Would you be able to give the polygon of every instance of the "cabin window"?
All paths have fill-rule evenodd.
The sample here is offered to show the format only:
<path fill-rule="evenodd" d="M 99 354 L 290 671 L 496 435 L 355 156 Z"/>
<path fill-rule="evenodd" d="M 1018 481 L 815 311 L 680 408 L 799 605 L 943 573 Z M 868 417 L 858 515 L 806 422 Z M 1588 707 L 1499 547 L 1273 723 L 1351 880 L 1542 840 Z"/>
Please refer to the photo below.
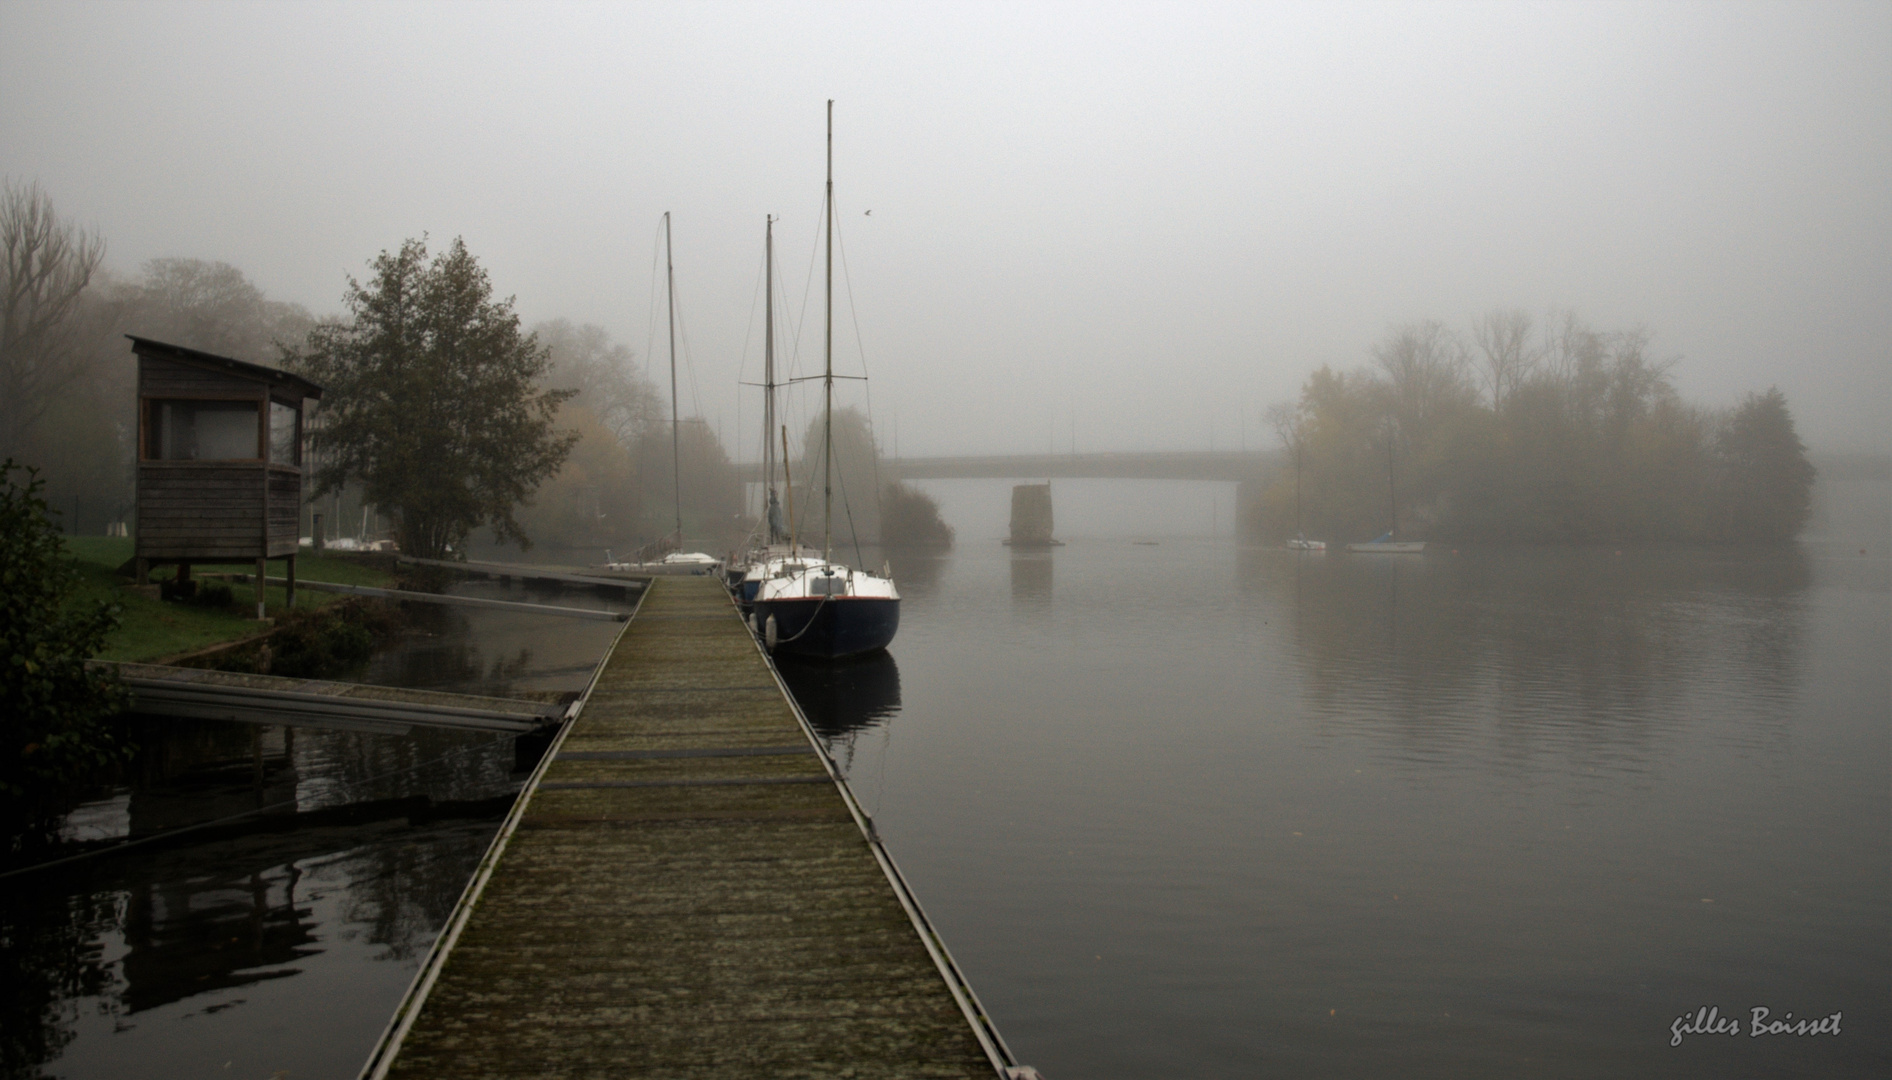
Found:
<path fill-rule="evenodd" d="M 259 457 L 258 403 L 254 401 L 152 401 L 150 405 L 147 453 L 150 458 L 161 460 L 253 460 Z"/>
<path fill-rule="evenodd" d="M 845 578 L 824 576 L 811 578 L 809 584 L 810 595 L 847 595 L 847 582 Z"/>
<path fill-rule="evenodd" d="M 273 400 L 270 404 L 269 461 L 276 464 L 300 465 L 300 409 Z"/>

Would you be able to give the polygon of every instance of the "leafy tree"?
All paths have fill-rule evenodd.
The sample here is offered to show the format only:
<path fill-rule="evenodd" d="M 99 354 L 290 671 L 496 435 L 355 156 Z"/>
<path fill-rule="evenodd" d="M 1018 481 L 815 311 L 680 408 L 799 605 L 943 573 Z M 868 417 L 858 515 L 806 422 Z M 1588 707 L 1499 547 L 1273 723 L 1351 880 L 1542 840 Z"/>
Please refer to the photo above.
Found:
<path fill-rule="evenodd" d="M 651 551 L 672 550 L 679 542 L 717 547 L 733 542 L 741 532 L 742 489 L 740 477 L 713 429 L 700 418 L 684 418 L 677 432 L 676 448 L 680 456 L 680 468 L 673 470 L 673 444 L 668 421 L 646 426 L 632 453 L 643 517 L 642 537 L 655 538 Z M 679 494 L 685 536 L 675 533 Z"/>
<path fill-rule="evenodd" d="M 629 554 L 645 535 L 635 463 L 629 451 L 586 405 L 573 401 L 565 404 L 558 417 L 562 430 L 579 435 L 578 442 L 557 473 L 543 483 L 519 515 L 521 523 L 541 542 L 567 546 L 602 547 Z"/>
<path fill-rule="evenodd" d="M 539 541 L 575 547 L 602 547 L 629 556 L 653 530 L 644 517 L 644 503 L 650 495 L 638 483 L 638 462 L 632 457 L 645 435 L 655 430 L 663 415 L 654 385 L 637 370 L 630 348 L 613 340 L 606 329 L 561 318 L 535 324 L 531 332 L 549 356 L 545 386 L 574 393 L 562 406 L 557 420 L 561 430 L 577 434 L 580 439 L 557 473 L 543 483 L 520 515 L 521 524 Z M 669 507 L 667 483 L 664 505 Z"/>
<path fill-rule="evenodd" d="M 886 483 L 882 496 L 883 519 L 881 539 L 885 544 L 921 547 L 951 547 L 955 537 L 953 528 L 942 520 L 936 500 L 920 489 L 902 481 L 895 480 Z"/>
<path fill-rule="evenodd" d="M 64 810 L 64 801 L 76 783 L 128 754 L 108 720 L 123 706 L 123 695 L 114 680 L 85 666 L 118 623 L 118 606 L 105 603 L 75 604 L 70 598 L 80 579 L 76 563 L 65 555 L 57 527 L 50 520 L 36 471 L 7 459 L 0 466 L 0 719 L 0 797 L 10 826 L 44 826 Z M 24 487 L 15 481 L 14 472 L 23 474 Z"/>
<path fill-rule="evenodd" d="M 304 340 L 316 321 L 302 305 L 270 300 L 235 265 L 189 258 L 157 258 L 143 264 L 141 281 L 130 289 L 122 321 L 130 332 L 179 345 L 251 362 L 266 362 L 276 354 L 278 344 Z"/>
<path fill-rule="evenodd" d="M 1668 377 L 1674 362 L 1651 359 L 1645 330 L 1595 331 L 1569 312 L 1552 315 L 1538 344 L 1528 343 L 1529 318 L 1500 310 L 1473 322 L 1472 335 L 1488 395 L 1473 390 L 1455 336 L 1436 322 L 1397 327 L 1371 352 L 1380 369 L 1337 374 L 1325 367 L 1308 377 L 1299 405 L 1278 407 L 1269 414 L 1288 452 L 1285 465 L 1270 480 L 1251 483 L 1244 493 L 1245 521 L 1261 536 L 1275 540 L 1294 532 L 1296 493 L 1309 535 L 1332 540 L 1381 531 L 1386 525 L 1389 444 L 1397 463 L 1399 533 L 1411 539 L 1559 542 L 1786 540 L 1808 519 L 1813 472 L 1779 391 L 1753 396 L 1726 418 L 1683 404 Z"/>
<path fill-rule="evenodd" d="M 540 388 L 549 360 L 532 335 L 522 335 L 511 299 L 494 301 L 488 277 L 459 238 L 429 263 L 425 240 L 406 240 L 397 252 L 384 251 L 371 264 L 375 275 L 365 286 L 351 277 L 344 301 L 352 321 L 318 326 L 308 335 L 306 351 L 283 350 L 284 360 L 327 388 L 317 430 L 323 459 L 316 472 L 316 496 L 339 490 L 352 478 L 362 482 L 367 500 L 397 518 L 397 539 L 406 553 L 435 559 L 461 549 L 470 530 L 489 524 L 499 540 L 531 546 L 513 512 L 566 458 L 580 436 L 552 429 L 558 406 L 576 392 Z"/>
<path fill-rule="evenodd" d="M 1793 539 L 1810 518 L 1812 488 L 1816 473 L 1797 434 L 1784 394 L 1776 387 L 1763 394 L 1750 394 L 1728 419 L 1716 442 L 1726 475 L 1724 498 L 1725 527 L 1730 537 L 1749 541 L 1782 542 Z"/>
<path fill-rule="evenodd" d="M 803 439 L 802 459 L 793 472 L 796 519 L 790 526 L 802 544 L 819 544 L 824 528 L 824 491 L 830 492 L 832 511 L 832 537 L 837 546 L 875 541 L 881 534 L 879 450 L 866 414 L 851 405 L 832 413 L 832 480 L 823 474 L 823 420 L 819 415 L 810 421 Z"/>
<path fill-rule="evenodd" d="M 637 371 L 630 348 L 613 340 L 605 329 L 594 324 L 576 325 L 562 318 L 536 324 L 531 331 L 549 355 L 550 368 L 544 382 L 554 389 L 578 391 L 571 405 L 585 407 L 627 448 L 634 446 L 645 431 L 667 419 L 655 385 Z"/>

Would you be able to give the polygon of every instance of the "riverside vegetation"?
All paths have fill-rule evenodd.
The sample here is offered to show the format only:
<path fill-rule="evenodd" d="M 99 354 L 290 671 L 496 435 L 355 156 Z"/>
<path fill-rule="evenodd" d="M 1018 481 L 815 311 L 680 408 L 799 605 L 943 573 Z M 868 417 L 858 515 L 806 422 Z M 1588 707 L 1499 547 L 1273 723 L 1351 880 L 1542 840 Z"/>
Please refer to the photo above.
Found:
<path fill-rule="evenodd" d="M 81 574 L 64 550 L 41 493 L 43 485 L 36 472 L 7 459 L 0 466 L 0 717 L 0 809 L 13 836 L 20 826 L 43 828 L 65 810 L 73 789 L 85 778 L 126 759 L 129 746 L 115 720 L 124 702 L 124 693 L 114 680 L 85 666 L 119 623 L 120 608 L 110 601 L 78 596 Z"/>
<path fill-rule="evenodd" d="M 1268 414 L 1286 453 L 1273 477 L 1244 485 L 1244 525 L 1259 538 L 1276 541 L 1299 532 L 1328 539 L 1368 539 L 1394 526 L 1390 508 L 1396 497 L 1398 538 L 1509 542 L 1786 542 L 1808 522 L 1815 472 L 1779 389 L 1750 394 L 1730 411 L 1709 410 L 1682 402 L 1668 376 L 1674 361 L 1652 361 L 1646 330 L 1596 331 L 1568 312 L 1554 317 L 1540 331 L 1528 313 L 1498 310 L 1475 321 L 1467 338 L 1434 321 L 1395 328 L 1372 352 L 1374 367 L 1344 374 L 1323 366 L 1306 380 L 1298 404 L 1275 406 Z"/>

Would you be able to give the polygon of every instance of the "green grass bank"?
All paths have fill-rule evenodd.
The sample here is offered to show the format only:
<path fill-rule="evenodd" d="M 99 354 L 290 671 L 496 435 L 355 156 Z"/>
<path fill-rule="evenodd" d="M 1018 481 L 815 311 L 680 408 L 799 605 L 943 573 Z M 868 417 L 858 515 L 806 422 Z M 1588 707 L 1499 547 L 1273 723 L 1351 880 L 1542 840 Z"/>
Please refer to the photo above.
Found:
<path fill-rule="evenodd" d="M 139 590 L 117 569 L 133 556 L 131 538 L 82 536 L 65 538 L 66 550 L 77 560 L 83 577 L 77 600 L 109 600 L 123 606 L 122 622 L 98 657 L 107 660 L 152 662 L 267 633 L 270 627 L 254 619 L 256 598 L 253 584 L 232 584 L 233 600 L 228 607 L 214 607 L 158 599 L 155 589 Z M 297 579 L 381 587 L 396 587 L 396 572 L 388 556 L 316 555 L 305 551 L 297 560 Z M 221 573 L 252 574 L 254 563 L 192 565 L 192 577 L 202 580 Z M 297 609 L 322 607 L 346 599 L 336 594 L 297 590 Z M 285 610 L 284 588 L 270 585 L 264 595 L 266 613 L 273 618 Z M 175 568 L 163 567 L 153 573 L 153 582 L 171 577 Z M 269 572 L 273 576 L 283 573 L 281 561 L 273 561 Z"/>

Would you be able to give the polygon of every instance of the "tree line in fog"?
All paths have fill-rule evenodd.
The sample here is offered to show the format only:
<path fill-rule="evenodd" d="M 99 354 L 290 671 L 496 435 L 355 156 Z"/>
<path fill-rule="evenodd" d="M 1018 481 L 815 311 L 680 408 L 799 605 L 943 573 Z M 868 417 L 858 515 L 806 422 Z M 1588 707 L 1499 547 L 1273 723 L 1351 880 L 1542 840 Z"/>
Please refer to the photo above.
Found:
<path fill-rule="evenodd" d="M 109 522 L 128 521 L 133 509 L 136 367 L 125 335 L 132 334 L 253 363 L 296 368 L 358 323 L 359 312 L 319 318 L 301 305 L 270 299 L 234 265 L 195 258 L 157 258 L 125 276 L 104 266 L 105 239 L 60 216 L 48 195 L 35 184 L 7 182 L 0 194 L 0 457 L 37 467 L 45 481 L 44 496 L 67 530 L 99 534 Z M 684 525 L 692 535 L 726 532 L 741 510 L 740 477 L 709 425 L 687 417 L 679 429 L 680 470 L 673 471 L 668 407 L 628 350 L 600 327 L 555 318 L 532 326 L 518 341 L 531 353 L 528 397 L 550 392 L 558 399 L 553 424 L 567 451 L 552 468 L 513 492 L 502 513 L 489 498 L 480 524 L 499 519 L 501 536 L 626 552 L 665 536 L 674 528 L 673 475 L 681 471 Z M 312 503 L 330 537 L 370 533 L 379 514 L 398 524 L 402 508 L 383 491 L 370 493 L 358 467 Z M 341 446 L 322 446 L 320 406 L 312 416 L 311 471 L 339 460 Z"/>
<path fill-rule="evenodd" d="M 1569 311 L 1540 320 L 1521 310 L 1496 310 L 1476 319 L 1463 333 L 1431 320 L 1393 328 L 1371 351 L 1372 366 L 1346 373 L 1324 366 L 1307 378 L 1298 402 L 1273 406 L 1267 416 L 1283 446 L 1282 465 L 1266 480 L 1244 485 L 1244 523 L 1259 538 L 1276 540 L 1297 535 L 1336 541 L 1367 540 L 1392 530 L 1398 539 L 1536 542 L 1671 541 L 1783 541 L 1793 538 L 1809 519 L 1814 472 L 1784 396 L 1777 388 L 1751 394 L 1730 410 L 1711 410 L 1683 402 L 1668 377 L 1674 362 L 1653 359 L 1647 330 L 1599 330 Z"/>

